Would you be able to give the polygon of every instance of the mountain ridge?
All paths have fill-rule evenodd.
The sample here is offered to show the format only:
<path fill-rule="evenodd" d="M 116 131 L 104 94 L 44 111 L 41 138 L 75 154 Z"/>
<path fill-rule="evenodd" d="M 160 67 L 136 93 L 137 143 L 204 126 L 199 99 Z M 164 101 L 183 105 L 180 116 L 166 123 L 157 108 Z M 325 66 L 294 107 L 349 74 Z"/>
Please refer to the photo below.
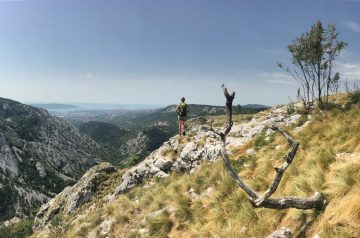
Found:
<path fill-rule="evenodd" d="M 66 186 L 73 183 L 77 179 L 89 168 L 101 161 L 102 151 L 95 141 L 81 134 L 77 128 L 60 118 L 50 115 L 46 110 L 33 107 L 8 99 L 0 98 L 0 197 L 2 197 L 0 204 L 0 219 L 3 220 L 9 219 L 15 216 L 22 217 L 31 216 L 35 208 L 52 197 Z"/>

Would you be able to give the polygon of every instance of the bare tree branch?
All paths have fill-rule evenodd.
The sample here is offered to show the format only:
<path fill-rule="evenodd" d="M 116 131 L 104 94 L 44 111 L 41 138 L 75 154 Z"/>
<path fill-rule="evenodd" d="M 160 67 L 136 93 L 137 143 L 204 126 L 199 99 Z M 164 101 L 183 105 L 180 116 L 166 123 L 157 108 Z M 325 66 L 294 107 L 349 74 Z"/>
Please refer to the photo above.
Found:
<path fill-rule="evenodd" d="M 256 199 L 260 196 L 254 191 L 254 190 L 241 180 L 241 179 L 233 169 L 232 167 L 229 159 L 226 152 L 226 137 L 228 133 L 229 133 L 231 129 L 233 124 L 232 117 L 232 103 L 235 95 L 235 91 L 230 95 L 227 90 L 226 86 L 223 84 L 222 86 L 224 95 L 226 99 L 226 109 L 227 109 L 226 113 L 227 117 L 226 126 L 224 132 L 218 132 L 213 129 L 212 130 L 214 133 L 220 136 L 222 144 L 222 152 L 224 164 L 228 173 L 234 180 L 251 198 Z"/>
<path fill-rule="evenodd" d="M 261 206 L 263 202 L 273 194 L 276 190 L 281 180 L 282 176 L 285 171 L 290 165 L 296 154 L 299 144 L 286 132 L 280 128 L 276 127 L 277 126 L 272 126 L 272 129 L 281 132 L 287 140 L 292 147 L 292 150 L 285 156 L 285 160 L 281 167 L 279 168 L 275 168 L 276 172 L 276 177 L 275 177 L 273 182 L 269 188 L 259 199 L 255 201 L 255 205 L 257 206 Z"/>
<path fill-rule="evenodd" d="M 276 175 L 268 190 L 267 190 L 261 196 L 254 190 L 244 182 L 232 167 L 226 151 L 226 137 L 230 131 L 233 125 L 232 116 L 232 103 L 235 96 L 235 91 L 230 95 L 227 90 L 226 85 L 222 85 L 224 95 L 226 99 L 226 114 L 227 118 L 225 131 L 221 132 L 218 132 L 211 127 L 211 131 L 220 136 L 222 145 L 222 155 L 225 168 L 228 173 L 238 185 L 242 189 L 247 193 L 250 198 L 250 201 L 254 207 L 264 207 L 274 209 L 284 209 L 288 208 L 307 209 L 315 209 L 320 210 L 324 209 L 326 201 L 324 197 L 320 192 L 316 192 L 313 196 L 307 198 L 291 197 L 287 196 L 276 198 L 269 198 L 276 191 L 284 173 L 291 164 L 296 154 L 299 144 L 284 130 L 274 125 L 271 128 L 281 133 L 292 147 L 291 151 L 285 156 L 285 160 L 280 168 L 275 168 L 276 172 Z"/>
<path fill-rule="evenodd" d="M 293 208 L 306 210 L 307 209 L 312 209 L 321 210 L 325 209 L 326 201 L 323 195 L 319 192 L 315 192 L 313 196 L 307 198 L 293 197 L 286 196 L 277 198 L 269 198 L 265 200 L 261 207 L 269 208 L 274 209 L 282 209 Z"/>

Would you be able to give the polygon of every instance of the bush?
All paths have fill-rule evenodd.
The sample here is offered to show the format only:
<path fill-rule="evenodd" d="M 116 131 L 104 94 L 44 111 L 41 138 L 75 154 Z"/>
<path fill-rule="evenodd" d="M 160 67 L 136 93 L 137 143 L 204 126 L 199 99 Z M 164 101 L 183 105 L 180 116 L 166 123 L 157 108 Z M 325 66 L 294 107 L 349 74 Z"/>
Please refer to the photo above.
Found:
<path fill-rule="evenodd" d="M 150 236 L 159 237 L 167 237 L 167 234 L 170 232 L 173 225 L 173 223 L 170 219 L 168 214 L 164 213 L 160 216 L 149 220 L 149 234 Z"/>
<path fill-rule="evenodd" d="M 140 162 L 141 161 L 141 157 L 137 155 L 133 155 L 128 159 L 126 160 L 124 164 L 125 164 L 125 167 L 130 167 L 134 166 Z"/>
<path fill-rule="evenodd" d="M 32 220 L 30 219 L 28 219 L 12 225 L 8 227 L 2 226 L 0 228 L 0 238 L 24 238 L 29 236 L 32 235 L 33 232 L 32 227 Z"/>
<path fill-rule="evenodd" d="M 347 94 L 348 104 L 355 104 L 360 103 L 360 82 L 355 82 L 351 88 L 350 87 L 346 82 L 345 87 Z"/>
<path fill-rule="evenodd" d="M 266 138 L 265 134 L 263 133 L 262 133 L 257 136 L 256 137 L 253 143 L 254 143 L 254 147 L 256 151 L 257 149 L 257 151 L 262 147 L 268 144 L 271 140 L 267 141 Z"/>
<path fill-rule="evenodd" d="M 192 213 L 189 207 L 185 206 L 181 206 L 176 210 L 175 214 L 175 218 L 176 218 L 181 222 L 185 222 L 192 219 Z"/>
<path fill-rule="evenodd" d="M 301 126 L 308 120 L 308 116 L 303 114 L 302 114 L 298 120 L 296 124 L 297 127 Z"/>
<path fill-rule="evenodd" d="M 359 89 L 357 90 L 356 90 L 352 92 L 348 95 L 348 100 L 350 104 L 356 104 L 360 102 L 360 89 Z"/>
<path fill-rule="evenodd" d="M 288 116 L 289 115 L 293 114 L 296 110 L 295 109 L 294 103 L 292 102 L 290 102 L 287 106 L 286 108 L 287 112 Z"/>

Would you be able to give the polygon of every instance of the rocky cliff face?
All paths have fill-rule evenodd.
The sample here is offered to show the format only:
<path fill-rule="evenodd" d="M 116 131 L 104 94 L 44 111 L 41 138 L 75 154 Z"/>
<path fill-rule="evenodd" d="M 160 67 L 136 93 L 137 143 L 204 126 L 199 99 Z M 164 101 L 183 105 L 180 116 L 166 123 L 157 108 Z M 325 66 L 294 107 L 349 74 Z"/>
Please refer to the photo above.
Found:
<path fill-rule="evenodd" d="M 80 133 L 75 127 L 60 118 L 52 116 L 45 110 L 39 109 L 16 102 L 8 99 L 0 98 L 0 216 L 0 220 L 5 220 L 16 216 L 23 217 L 31 214 L 32 209 L 47 201 L 51 197 L 62 190 L 66 186 L 72 183 L 82 175 L 85 171 L 98 162 L 102 152 L 94 141 Z"/>

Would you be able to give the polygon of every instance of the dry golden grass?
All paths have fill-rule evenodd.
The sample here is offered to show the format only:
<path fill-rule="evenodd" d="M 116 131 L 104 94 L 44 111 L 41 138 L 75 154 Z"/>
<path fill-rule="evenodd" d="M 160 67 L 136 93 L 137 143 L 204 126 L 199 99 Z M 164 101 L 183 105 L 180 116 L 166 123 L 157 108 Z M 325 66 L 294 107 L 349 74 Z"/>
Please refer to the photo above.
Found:
<path fill-rule="evenodd" d="M 237 124 L 239 124 L 245 122 L 250 121 L 254 115 L 252 114 L 236 114 L 234 115 L 233 116 L 233 122 Z M 226 116 L 224 115 L 219 115 L 217 116 L 211 116 L 211 118 L 213 122 L 212 126 L 217 127 L 221 127 L 225 125 L 226 121 Z"/>

